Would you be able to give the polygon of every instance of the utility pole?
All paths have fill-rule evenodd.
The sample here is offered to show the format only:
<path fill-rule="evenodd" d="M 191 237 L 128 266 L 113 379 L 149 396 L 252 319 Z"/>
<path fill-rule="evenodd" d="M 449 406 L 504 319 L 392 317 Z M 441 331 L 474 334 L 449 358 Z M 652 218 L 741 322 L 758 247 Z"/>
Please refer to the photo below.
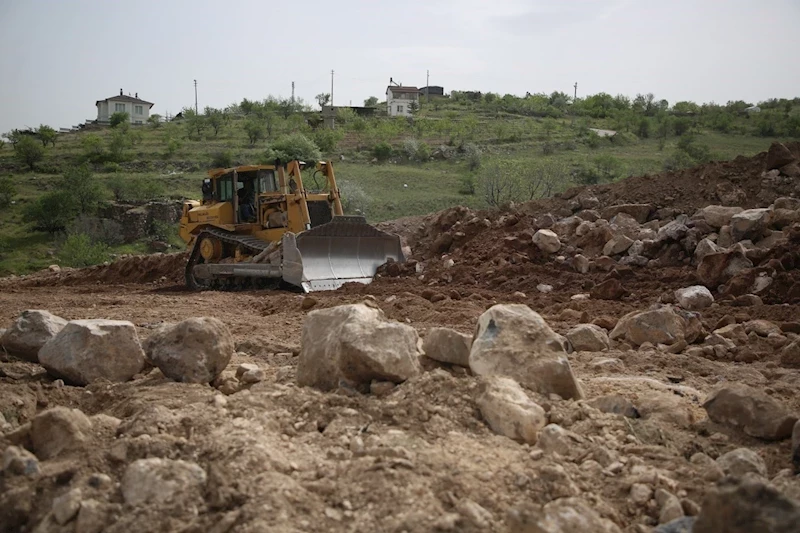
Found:
<path fill-rule="evenodd" d="M 574 102 L 577 98 L 577 90 L 578 84 L 579 83 L 575 82 L 574 87 Z"/>
<path fill-rule="evenodd" d="M 291 103 L 294 104 L 295 98 L 295 83 L 293 80 L 291 83 Z"/>
<path fill-rule="evenodd" d="M 331 73 L 331 83 L 330 102 L 332 108 L 334 104 L 333 98 L 334 90 L 334 71 L 332 68 Z"/>
<path fill-rule="evenodd" d="M 429 103 L 430 92 L 429 77 L 429 70 L 426 70 L 426 103 Z"/>
<path fill-rule="evenodd" d="M 197 88 L 197 81 L 195 78 L 194 82 L 195 96 L 195 108 L 196 114 L 199 114 L 198 107 Z"/>

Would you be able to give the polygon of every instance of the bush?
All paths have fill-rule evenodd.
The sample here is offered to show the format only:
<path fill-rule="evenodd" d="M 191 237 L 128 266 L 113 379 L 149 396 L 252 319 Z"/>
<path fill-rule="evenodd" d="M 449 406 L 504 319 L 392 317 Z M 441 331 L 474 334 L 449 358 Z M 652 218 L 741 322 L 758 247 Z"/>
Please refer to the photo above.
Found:
<path fill-rule="evenodd" d="M 319 129 L 313 135 L 313 140 L 319 148 L 321 152 L 328 153 L 333 152 L 336 148 L 338 144 L 342 139 L 344 135 L 341 130 Z"/>
<path fill-rule="evenodd" d="M 15 184 L 10 176 L 7 176 L 0 178 L 0 207 L 7 207 L 11 204 L 13 197 L 17 194 L 17 190 Z"/>
<path fill-rule="evenodd" d="M 85 267 L 102 263 L 109 258 L 108 247 L 102 243 L 93 243 L 90 237 L 85 234 L 73 234 L 68 236 L 61 246 L 58 253 L 59 259 L 63 265 L 73 267 Z"/>
<path fill-rule="evenodd" d="M 650 134 L 650 121 L 647 117 L 642 117 L 637 127 L 637 136 L 642 139 L 649 138 Z"/>
<path fill-rule="evenodd" d="M 45 125 L 40 125 L 36 132 L 39 139 L 44 147 L 51 143 L 54 147 L 56 143 L 57 133 L 55 129 L 49 126 Z"/>
<path fill-rule="evenodd" d="M 103 165 L 103 172 L 108 173 L 115 173 L 120 172 L 122 168 L 121 167 L 118 163 L 111 161 L 112 162 L 108 162 Z"/>
<path fill-rule="evenodd" d="M 93 214 L 104 200 L 103 188 L 94 176 L 88 166 L 84 164 L 80 166 L 67 169 L 59 185 L 59 189 L 68 193 L 73 197 L 79 213 L 86 214 Z"/>
<path fill-rule="evenodd" d="M 366 216 L 370 205 L 370 198 L 359 185 L 345 180 L 336 181 L 340 191 L 342 207 L 345 214 L 356 214 Z"/>
<path fill-rule="evenodd" d="M 585 185 L 592 185 L 600 183 L 613 181 L 622 175 L 623 167 L 623 163 L 617 158 L 608 154 L 604 154 L 594 158 L 590 166 L 579 169 L 577 173 L 577 181 Z"/>
<path fill-rule="evenodd" d="M 474 174 L 468 174 L 461 177 L 460 182 L 460 186 L 458 192 L 463 195 L 474 195 L 476 191 L 476 182 Z"/>
<path fill-rule="evenodd" d="M 283 136 L 272 143 L 265 154 L 265 159 L 269 162 L 279 159 L 283 162 L 287 162 L 293 160 L 301 160 L 307 163 L 312 164 L 322 159 L 322 157 L 319 147 L 311 140 L 301 133 L 296 133 Z"/>
<path fill-rule="evenodd" d="M 165 140 L 165 146 L 164 157 L 170 157 L 174 155 L 180 149 L 182 145 L 181 141 L 175 138 L 171 137 L 167 137 Z"/>
<path fill-rule="evenodd" d="M 105 149 L 102 138 L 96 134 L 92 133 L 85 136 L 81 139 L 82 157 L 86 160 L 96 163 L 102 162 L 107 159 Z"/>
<path fill-rule="evenodd" d="M 546 141 L 541 144 L 541 150 L 543 155 L 551 155 L 556 152 L 557 144 L 554 142 Z"/>
<path fill-rule="evenodd" d="M 403 146 L 403 151 L 410 160 L 415 158 L 418 150 L 419 144 L 416 139 L 409 139 L 404 139 Z"/>
<path fill-rule="evenodd" d="M 691 128 L 692 124 L 689 118 L 685 117 L 679 117 L 674 120 L 673 124 L 673 128 L 676 136 L 681 136 L 688 132 Z"/>
<path fill-rule="evenodd" d="M 24 221 L 33 223 L 34 229 L 54 233 L 65 230 L 67 226 L 80 211 L 74 196 L 68 191 L 61 190 L 44 194 L 35 201 L 26 205 L 23 215 Z"/>
<path fill-rule="evenodd" d="M 106 185 L 111 191 L 116 201 L 124 203 L 140 203 L 163 198 L 165 195 L 165 186 L 158 180 L 154 178 L 113 176 L 106 181 Z"/>
<path fill-rule="evenodd" d="M 595 149 L 599 147 L 603 139 L 595 132 L 590 130 L 586 137 L 586 143 L 590 148 Z"/>
<path fill-rule="evenodd" d="M 123 243 L 123 228 L 121 224 L 114 220 L 85 215 L 80 215 L 67 226 L 67 234 L 78 235 L 82 234 L 88 236 L 92 242 L 99 242 L 111 246 Z"/>
<path fill-rule="evenodd" d="M 126 157 L 126 151 L 133 146 L 133 142 L 132 138 L 124 129 L 115 129 L 108 139 L 108 156 L 112 161 L 119 162 L 124 161 Z"/>
<path fill-rule="evenodd" d="M 112 127 L 116 127 L 121 124 L 130 124 L 130 115 L 126 112 L 115 112 L 110 116 L 109 120 Z"/>
<path fill-rule="evenodd" d="M 374 146 L 372 151 L 375 158 L 379 161 L 385 161 L 389 159 L 392 155 L 393 151 L 391 145 L 384 141 L 382 141 Z"/>
<path fill-rule="evenodd" d="M 25 135 L 15 144 L 14 148 L 17 159 L 28 166 L 32 172 L 35 168 L 36 164 L 44 158 L 45 151 L 44 147 L 33 138 L 31 136 Z"/>
<path fill-rule="evenodd" d="M 250 119 L 245 123 L 244 128 L 246 134 L 247 134 L 250 145 L 253 145 L 260 140 L 264 138 L 265 128 L 263 124 L 257 119 Z"/>
<path fill-rule="evenodd" d="M 425 162 L 431 159 L 431 149 L 429 145 L 424 142 L 420 142 L 417 151 L 415 155 L 417 161 L 421 162 Z"/>
<path fill-rule="evenodd" d="M 215 152 L 212 156 L 210 163 L 212 167 L 217 168 L 228 168 L 233 167 L 234 163 L 234 156 L 232 151 L 228 149 Z"/>

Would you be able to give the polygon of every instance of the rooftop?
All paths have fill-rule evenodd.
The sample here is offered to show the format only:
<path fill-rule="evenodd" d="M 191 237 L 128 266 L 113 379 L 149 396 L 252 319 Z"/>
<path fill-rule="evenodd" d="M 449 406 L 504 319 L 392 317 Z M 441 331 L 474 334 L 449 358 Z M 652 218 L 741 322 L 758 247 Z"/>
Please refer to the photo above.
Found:
<path fill-rule="evenodd" d="M 103 100 L 97 100 L 96 105 L 102 102 L 112 101 L 134 103 L 148 105 L 150 108 L 155 104 L 138 98 L 138 93 L 133 97 L 129 95 L 124 95 L 122 89 L 120 89 L 120 94 L 107 98 Z"/>

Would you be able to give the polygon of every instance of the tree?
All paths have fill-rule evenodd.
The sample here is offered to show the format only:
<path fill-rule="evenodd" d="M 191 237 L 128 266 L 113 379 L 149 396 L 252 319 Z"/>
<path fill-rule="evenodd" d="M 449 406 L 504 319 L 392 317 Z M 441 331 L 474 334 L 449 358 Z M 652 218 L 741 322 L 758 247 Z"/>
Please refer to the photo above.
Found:
<path fill-rule="evenodd" d="M 372 96 L 364 100 L 364 107 L 377 107 L 379 101 L 377 97 Z"/>
<path fill-rule="evenodd" d="M 42 143 L 42 145 L 46 147 L 49 142 L 53 146 L 55 146 L 56 142 L 57 133 L 55 129 L 49 126 L 45 125 L 41 125 L 37 130 L 37 135 L 39 139 Z"/>
<path fill-rule="evenodd" d="M 73 197 L 78 214 L 84 214 L 89 215 L 94 213 L 101 204 L 103 200 L 103 188 L 92 173 L 88 165 L 84 164 L 76 167 L 71 167 L 66 170 L 59 186 L 60 189 L 70 193 Z"/>
<path fill-rule="evenodd" d="M 327 105 L 330 101 L 331 95 L 328 93 L 320 93 L 315 97 L 320 107 L 321 108 Z"/>
<path fill-rule="evenodd" d="M 213 129 L 215 138 L 224 125 L 226 121 L 226 116 L 223 111 L 209 107 L 205 107 L 205 112 L 206 120 L 209 126 Z"/>
<path fill-rule="evenodd" d="M 130 124 L 130 116 L 127 112 L 123 112 L 119 111 L 121 112 L 116 112 L 111 115 L 109 120 L 112 127 L 116 127 L 121 124 L 125 123 Z"/>
<path fill-rule="evenodd" d="M 481 174 L 479 180 L 484 197 L 484 199 L 489 206 L 498 207 L 513 201 L 515 202 L 520 200 L 522 193 L 522 186 L 518 168 L 514 168 L 511 164 L 507 162 L 497 163 L 485 169 Z"/>
<path fill-rule="evenodd" d="M 112 161 L 120 162 L 125 159 L 125 153 L 133 144 L 133 140 L 124 129 L 119 129 L 115 128 L 111 135 L 109 136 L 107 144 L 108 148 L 108 153 Z"/>
<path fill-rule="evenodd" d="M 316 144 L 301 133 L 295 133 L 281 137 L 271 144 L 265 155 L 266 161 L 271 162 L 278 158 L 284 162 L 297 159 L 310 163 L 314 163 L 322 158 L 320 150 Z"/>
<path fill-rule="evenodd" d="M 245 97 L 239 105 L 239 106 L 243 114 L 247 115 L 251 114 L 254 110 L 257 103 L 252 101 L 246 98 Z"/>
<path fill-rule="evenodd" d="M 643 138 L 648 138 L 650 134 L 650 120 L 646 117 L 642 117 L 639 122 L 637 132 L 638 137 Z"/>
<path fill-rule="evenodd" d="M 15 184 L 10 176 L 7 176 L 0 178 L 0 207 L 6 207 L 10 205 L 14 196 L 17 194 L 17 190 Z"/>
<path fill-rule="evenodd" d="M 147 121 L 154 129 L 159 128 L 161 125 L 161 119 L 162 119 L 161 115 L 157 114 L 152 114 L 154 115 L 150 115 Z"/>
<path fill-rule="evenodd" d="M 412 115 L 416 113 L 419 109 L 419 103 L 415 101 L 411 101 L 409 104 L 409 111 Z"/>
<path fill-rule="evenodd" d="M 247 134 L 250 144 L 253 145 L 264 137 L 264 126 L 259 120 L 255 119 L 250 119 L 245 123 L 244 128 L 246 134 Z"/>
<path fill-rule="evenodd" d="M 30 136 L 24 135 L 16 144 L 14 147 L 17 159 L 28 166 L 31 171 L 35 170 L 35 165 L 44 158 L 45 149 Z"/>
<path fill-rule="evenodd" d="M 41 195 L 37 200 L 26 205 L 22 216 L 25 221 L 33 223 L 34 229 L 54 233 L 65 230 L 67 226 L 77 214 L 78 210 L 74 196 L 68 191 L 58 190 Z"/>
<path fill-rule="evenodd" d="M 16 147 L 17 143 L 26 136 L 18 129 L 13 129 L 3 135 L 9 142 L 14 147 Z"/>
<path fill-rule="evenodd" d="M 87 160 L 93 162 L 102 162 L 106 156 L 102 138 L 96 134 L 92 133 L 85 136 L 81 139 L 81 144 L 83 151 L 83 157 Z"/>
<path fill-rule="evenodd" d="M 206 126 L 207 122 L 205 117 L 196 113 L 194 109 L 190 108 L 185 108 L 182 112 L 186 123 L 188 135 L 190 137 L 196 132 L 199 138 Z"/>

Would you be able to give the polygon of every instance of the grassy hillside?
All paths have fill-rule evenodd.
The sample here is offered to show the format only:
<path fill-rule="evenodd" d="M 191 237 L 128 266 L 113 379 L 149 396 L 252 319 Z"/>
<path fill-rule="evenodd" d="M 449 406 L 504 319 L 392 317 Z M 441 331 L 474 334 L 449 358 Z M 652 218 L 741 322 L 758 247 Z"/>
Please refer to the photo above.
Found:
<path fill-rule="evenodd" d="M 53 263 L 78 265 L 112 258 L 113 254 L 146 252 L 149 240 L 168 240 L 174 247 L 181 247 L 174 228 L 155 228 L 153 236 L 125 246 L 90 231 L 90 242 L 77 240 L 76 234 L 87 232 L 85 224 L 67 223 L 64 230 L 41 231 L 27 214 L 43 197 L 66 188 L 64 173 L 74 165 L 86 164 L 91 171 L 92 190 L 103 202 L 120 201 L 135 203 L 156 199 L 198 198 L 200 181 L 208 168 L 268 161 L 286 147 L 285 136 L 300 132 L 317 143 L 324 158 L 334 160 L 337 178 L 350 209 L 363 211 L 371 222 L 430 212 L 458 204 L 482 207 L 548 195 L 578 183 L 596 183 L 764 151 L 773 140 L 800 137 L 800 101 L 768 102 L 760 114 L 750 115 L 742 111 L 744 103 L 691 108 L 679 102 L 671 108 L 644 97 L 638 102 L 598 95 L 573 103 L 564 95 L 533 95 L 523 98 L 487 94 L 454 92 L 450 97 L 424 102 L 413 118 L 359 117 L 351 112 L 341 112 L 335 131 L 325 129 L 312 112 L 287 108 L 281 101 L 247 102 L 222 110 L 207 109 L 200 117 L 188 112 L 183 120 L 132 127 L 90 127 L 81 131 L 53 136 L 45 127 L 36 135 L 10 131 L 9 140 L 0 150 L 0 240 L 0 275 L 31 272 Z M 598 137 L 591 128 L 617 130 L 613 138 Z M 84 209 L 84 217 L 98 217 L 96 204 Z M 32 153 L 27 164 L 22 154 Z"/>

